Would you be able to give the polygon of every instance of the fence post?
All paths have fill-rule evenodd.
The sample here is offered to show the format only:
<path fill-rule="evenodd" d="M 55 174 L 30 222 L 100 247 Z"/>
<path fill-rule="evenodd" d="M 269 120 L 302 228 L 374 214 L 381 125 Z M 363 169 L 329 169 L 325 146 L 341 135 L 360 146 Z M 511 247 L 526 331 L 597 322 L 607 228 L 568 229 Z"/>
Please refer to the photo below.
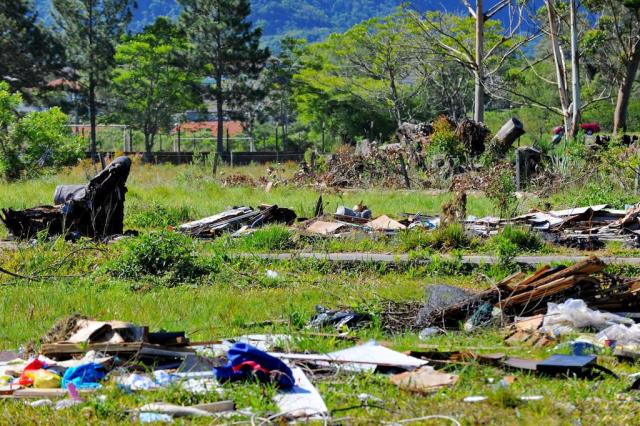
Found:
<path fill-rule="evenodd" d="M 230 151 L 230 167 L 233 168 L 234 166 L 234 158 L 233 151 Z"/>
<path fill-rule="evenodd" d="M 212 173 L 214 177 L 215 177 L 217 173 L 217 169 L 219 160 L 219 153 L 216 151 L 213 156 Z"/>

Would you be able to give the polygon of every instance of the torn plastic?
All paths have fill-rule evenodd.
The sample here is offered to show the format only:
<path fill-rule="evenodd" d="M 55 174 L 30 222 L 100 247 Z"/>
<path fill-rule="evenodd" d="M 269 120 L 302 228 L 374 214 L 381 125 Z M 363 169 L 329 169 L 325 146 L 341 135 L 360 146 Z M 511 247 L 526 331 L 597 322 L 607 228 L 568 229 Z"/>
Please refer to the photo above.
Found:
<path fill-rule="evenodd" d="M 635 322 L 628 318 L 613 314 L 589 309 L 584 301 L 579 299 L 568 299 L 562 304 L 549 303 L 547 313 L 544 318 L 542 331 L 550 334 L 556 336 L 572 333 L 585 328 L 593 328 L 597 330 L 602 330 L 616 324 L 624 324 L 631 325 Z"/>
<path fill-rule="evenodd" d="M 629 326 L 621 324 L 614 324 L 598 333 L 596 337 L 600 341 L 612 340 L 621 345 L 640 344 L 640 324 L 633 324 Z"/>

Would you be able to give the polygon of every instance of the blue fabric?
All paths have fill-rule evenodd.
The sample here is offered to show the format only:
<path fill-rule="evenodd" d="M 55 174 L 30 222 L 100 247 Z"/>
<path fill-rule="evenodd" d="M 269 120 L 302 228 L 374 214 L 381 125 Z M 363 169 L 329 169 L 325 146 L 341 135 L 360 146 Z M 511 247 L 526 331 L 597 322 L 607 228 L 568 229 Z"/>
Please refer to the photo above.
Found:
<path fill-rule="evenodd" d="M 228 361 L 226 366 L 215 368 L 216 377 L 220 382 L 243 380 L 253 377 L 261 381 L 270 381 L 275 378 L 275 383 L 282 388 L 290 388 L 294 386 L 293 374 L 290 368 L 280 360 L 262 351 L 251 345 L 244 343 L 235 343 L 229 350 L 227 355 Z M 249 367 L 253 364 L 254 368 Z"/>
<path fill-rule="evenodd" d="M 106 375 L 106 370 L 100 364 L 94 363 L 90 363 L 66 369 L 61 382 L 61 387 L 66 390 L 68 383 L 73 383 L 77 389 L 94 389 L 100 387 L 99 381 L 103 379 Z"/>

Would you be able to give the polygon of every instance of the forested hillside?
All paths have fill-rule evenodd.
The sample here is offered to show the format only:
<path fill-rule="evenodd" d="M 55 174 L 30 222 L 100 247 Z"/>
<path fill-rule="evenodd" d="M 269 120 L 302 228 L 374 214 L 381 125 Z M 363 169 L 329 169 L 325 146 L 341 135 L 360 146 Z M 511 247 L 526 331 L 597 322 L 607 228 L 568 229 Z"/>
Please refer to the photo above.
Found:
<path fill-rule="evenodd" d="M 253 0 L 252 5 L 254 22 L 263 28 L 264 42 L 269 45 L 274 45 L 276 41 L 286 34 L 312 41 L 317 41 L 334 32 L 342 32 L 357 23 L 375 16 L 384 16 L 389 14 L 400 5 L 407 2 L 400 0 Z M 131 29 L 137 32 L 160 16 L 176 17 L 180 10 L 177 0 L 137 0 L 138 7 L 131 25 Z M 419 10 L 423 10 L 441 7 L 439 0 L 413 0 L 407 3 Z M 36 0 L 36 6 L 44 20 L 48 20 L 50 8 L 50 0 Z"/>

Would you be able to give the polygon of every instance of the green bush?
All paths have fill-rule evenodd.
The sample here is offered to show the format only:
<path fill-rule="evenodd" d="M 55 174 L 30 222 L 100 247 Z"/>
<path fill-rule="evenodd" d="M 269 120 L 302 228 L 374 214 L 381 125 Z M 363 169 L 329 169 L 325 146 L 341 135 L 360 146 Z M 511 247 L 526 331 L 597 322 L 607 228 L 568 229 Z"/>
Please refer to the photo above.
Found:
<path fill-rule="evenodd" d="M 506 226 L 499 234 L 495 236 L 489 244 L 498 247 L 504 243 L 509 243 L 515 246 L 516 250 L 527 251 L 537 251 L 543 247 L 543 242 L 538 234 L 527 229 L 511 226 Z"/>
<path fill-rule="evenodd" d="M 39 174 L 46 166 L 57 167 L 74 164 L 82 157 L 83 144 L 79 138 L 72 136 L 67 125 L 67 116 L 58 108 L 52 108 L 45 111 L 28 113 L 25 117 L 19 118 L 16 109 L 22 101 L 20 94 L 11 93 L 6 83 L 0 81 L 0 172 L 6 179 L 16 179 L 24 175 L 31 176 Z"/>
<path fill-rule="evenodd" d="M 160 231 L 141 235 L 138 237 L 125 240 L 125 250 L 122 256 L 111 263 L 109 268 L 112 274 L 121 278 L 136 279 L 146 276 L 162 277 L 173 283 L 179 281 L 192 279 L 207 272 L 205 268 L 198 263 L 193 240 L 187 236 L 169 231 Z"/>
<path fill-rule="evenodd" d="M 468 236 L 465 231 L 463 226 L 459 224 L 452 224 L 447 226 L 437 228 L 431 231 L 420 229 L 414 229 L 400 232 L 397 237 L 399 245 L 403 251 L 419 250 L 423 249 L 442 250 L 452 250 L 457 249 L 470 248 L 474 243 Z"/>
<path fill-rule="evenodd" d="M 188 206 L 174 207 L 166 207 L 155 203 L 143 210 L 134 212 L 127 217 L 128 225 L 137 228 L 165 228 L 169 226 L 177 226 L 189 220 L 191 211 Z"/>
<path fill-rule="evenodd" d="M 294 246 L 291 232 L 286 226 L 271 226 L 265 228 L 259 229 L 243 238 L 239 244 L 241 249 L 251 251 L 255 250 L 270 251 L 279 251 L 288 249 Z"/>
<path fill-rule="evenodd" d="M 465 149 L 461 139 L 456 134 L 455 129 L 445 116 L 440 116 L 433 124 L 434 131 L 431 137 L 428 147 L 428 153 L 431 155 L 446 155 L 462 161 L 465 156 Z"/>

